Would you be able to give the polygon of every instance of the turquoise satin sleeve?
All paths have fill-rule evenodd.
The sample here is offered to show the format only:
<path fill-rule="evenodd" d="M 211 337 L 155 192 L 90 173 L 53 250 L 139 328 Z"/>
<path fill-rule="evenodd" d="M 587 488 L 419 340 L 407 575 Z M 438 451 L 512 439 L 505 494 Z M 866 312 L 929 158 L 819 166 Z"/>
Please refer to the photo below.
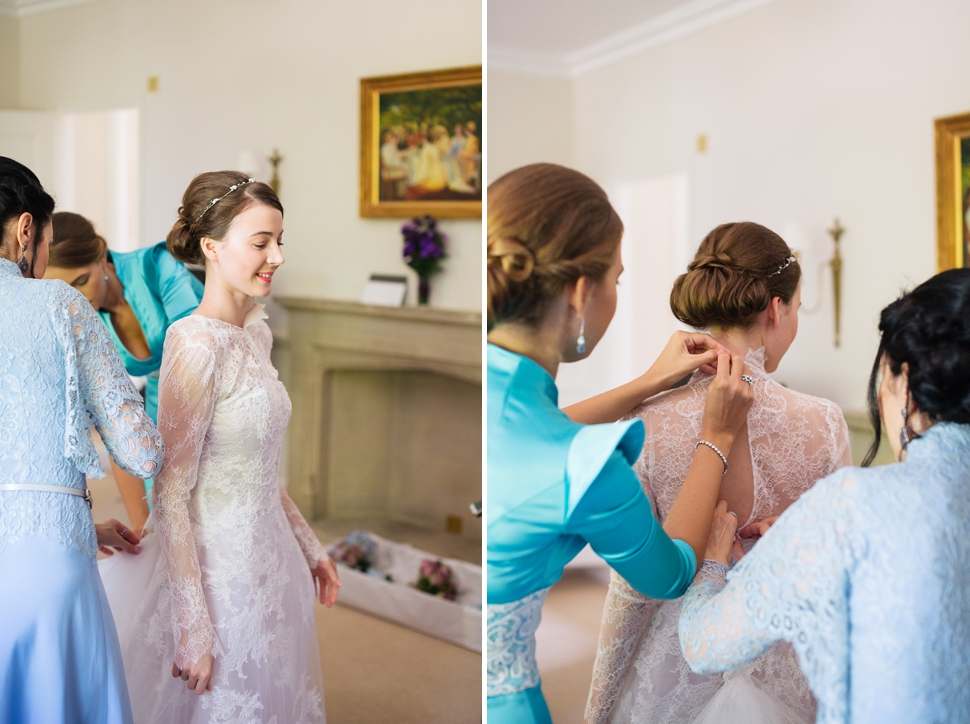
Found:
<path fill-rule="evenodd" d="M 694 552 L 684 541 L 670 539 L 654 516 L 650 504 L 626 458 L 619 450 L 615 450 L 576 506 L 567 524 L 567 532 L 580 536 L 634 588 L 643 595 L 657 599 L 673 599 L 683 595 L 694 576 L 697 564 Z"/>
<path fill-rule="evenodd" d="M 168 325 L 194 312 L 201 300 L 204 288 L 201 282 L 168 252 L 163 245 L 158 245 L 153 251 L 156 268 L 155 283 L 157 293 L 162 302 Z"/>

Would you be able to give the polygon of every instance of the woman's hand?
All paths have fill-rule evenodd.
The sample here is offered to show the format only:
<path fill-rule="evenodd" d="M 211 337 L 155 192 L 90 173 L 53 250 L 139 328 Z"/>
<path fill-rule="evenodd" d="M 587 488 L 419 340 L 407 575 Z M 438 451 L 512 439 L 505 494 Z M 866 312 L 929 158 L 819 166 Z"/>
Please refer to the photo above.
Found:
<path fill-rule="evenodd" d="M 715 377 L 708 390 L 700 438 L 716 444 L 725 456 L 727 456 L 754 400 L 753 386 L 740 379 L 746 368 L 741 356 L 723 352 L 718 355 L 718 364 Z"/>
<path fill-rule="evenodd" d="M 140 536 L 115 519 L 110 519 L 101 523 L 95 523 L 96 532 L 99 551 L 108 556 L 114 555 L 115 550 L 122 551 L 133 554 L 137 554 L 141 551 L 137 545 L 140 541 Z"/>
<path fill-rule="evenodd" d="M 211 679 L 214 657 L 210 652 L 202 656 L 198 662 L 188 664 L 184 669 L 180 669 L 177 665 L 173 663 L 172 676 L 187 682 L 187 688 L 194 691 L 198 696 L 207 691 L 212 691 Z"/>
<path fill-rule="evenodd" d="M 779 516 L 774 516 L 749 524 L 738 531 L 738 535 L 742 538 L 757 538 L 763 536 L 774 523 L 778 520 Z"/>
<path fill-rule="evenodd" d="M 336 565 L 328 554 L 324 559 L 320 560 L 315 567 L 311 568 L 311 574 L 314 580 L 315 588 L 321 604 L 329 608 L 336 601 L 341 583 L 337 572 Z"/>
<path fill-rule="evenodd" d="M 736 515 L 727 511 L 727 502 L 721 499 L 715 509 L 710 533 L 704 558 L 714 560 L 727 565 L 732 554 L 735 542 L 738 521 Z"/>
<path fill-rule="evenodd" d="M 712 375 L 716 374 L 718 354 L 727 352 L 708 334 L 678 331 L 673 334 L 665 347 L 645 376 L 651 379 L 660 379 L 668 388 L 697 369 Z"/>

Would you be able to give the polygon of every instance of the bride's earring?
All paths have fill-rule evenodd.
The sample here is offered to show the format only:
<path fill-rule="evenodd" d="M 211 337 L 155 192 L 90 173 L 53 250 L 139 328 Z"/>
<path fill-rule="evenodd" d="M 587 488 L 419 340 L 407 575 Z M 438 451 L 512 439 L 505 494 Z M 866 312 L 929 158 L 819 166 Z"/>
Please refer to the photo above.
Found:
<path fill-rule="evenodd" d="M 22 254 L 20 258 L 17 263 L 18 268 L 20 269 L 22 274 L 26 274 L 29 267 L 28 263 L 25 256 L 28 245 L 26 242 L 22 244 Z"/>
<path fill-rule="evenodd" d="M 900 439 L 901 451 L 905 451 L 910 441 L 910 437 L 908 431 L 908 410 L 905 406 L 901 409 L 903 420 L 903 424 L 900 433 Z"/>
<path fill-rule="evenodd" d="M 584 354 L 586 350 L 586 343 L 584 334 L 585 324 L 585 319 L 584 315 L 581 319 L 581 323 L 579 335 L 577 339 L 577 344 L 576 348 L 578 354 Z"/>

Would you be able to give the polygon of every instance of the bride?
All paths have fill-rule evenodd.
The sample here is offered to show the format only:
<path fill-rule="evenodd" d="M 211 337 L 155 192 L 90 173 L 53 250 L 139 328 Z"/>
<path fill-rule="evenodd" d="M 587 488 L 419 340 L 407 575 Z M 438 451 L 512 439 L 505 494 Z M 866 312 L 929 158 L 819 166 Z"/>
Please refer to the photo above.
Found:
<path fill-rule="evenodd" d="M 198 175 L 186 189 L 178 220 L 166 239 L 169 249 L 179 261 L 206 264 L 204 298 L 195 313 L 172 324 L 166 337 L 160 374 L 159 425 L 167 456 L 153 487 L 153 511 L 147 527 L 156 526 L 157 536 L 148 534 L 140 557 L 115 556 L 102 564 L 102 575 L 117 625 L 136 722 L 175 724 L 214 722 L 293 724 L 326 720 L 314 621 L 314 586 L 327 607 L 335 601 L 339 584 L 334 565 L 277 479 L 281 445 L 292 406 L 270 360 L 272 337 L 256 298 L 268 296 L 274 272 L 282 263 L 282 207 L 271 187 L 232 171 Z M 144 591 L 133 601 L 131 591 Z"/>
<path fill-rule="evenodd" d="M 735 561 L 765 528 L 761 521 L 771 522 L 816 481 L 850 462 L 847 427 L 836 404 L 788 389 L 769 378 L 796 336 L 801 268 L 782 238 L 754 222 L 718 226 L 704 239 L 686 273 L 677 279 L 670 297 L 674 316 L 692 327 L 711 330 L 712 337 L 734 354 L 744 354 L 756 398 L 729 457 L 719 496 L 738 519 L 742 541 L 735 541 Z M 590 724 L 612 723 L 733 722 L 785 724 L 814 721 L 815 703 L 791 647 L 786 642 L 776 646 L 739 672 L 706 676 L 691 673 L 677 637 L 681 602 L 652 600 L 637 593 L 614 572 L 606 601 L 586 717 Z M 712 377 L 700 370 L 687 385 L 650 398 L 627 416 L 641 418 L 647 429 L 646 443 L 634 467 L 661 523 L 665 519 L 685 477 L 699 434 L 706 393 Z M 566 409 L 575 420 L 611 414 L 615 419 L 625 413 L 621 388 Z"/>

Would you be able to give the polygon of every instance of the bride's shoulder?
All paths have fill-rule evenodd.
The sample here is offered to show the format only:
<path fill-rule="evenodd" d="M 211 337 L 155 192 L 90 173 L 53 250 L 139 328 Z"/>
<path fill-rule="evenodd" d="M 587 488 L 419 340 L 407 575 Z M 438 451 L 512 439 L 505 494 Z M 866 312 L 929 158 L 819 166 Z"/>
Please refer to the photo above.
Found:
<path fill-rule="evenodd" d="M 842 410 L 834 401 L 789 388 L 769 378 L 768 391 L 785 399 L 788 403 L 787 407 L 792 415 L 796 415 L 811 422 L 815 422 L 828 428 L 835 426 L 840 428 L 846 425 Z"/>
<path fill-rule="evenodd" d="M 633 409 L 625 419 L 638 419 L 646 420 L 651 417 L 668 415 L 672 409 L 676 409 L 683 414 L 688 414 L 692 411 L 703 410 L 708 386 L 712 378 L 704 375 L 695 375 L 688 383 L 657 394 L 649 398 Z"/>
<path fill-rule="evenodd" d="M 215 320 L 196 314 L 191 314 L 178 320 L 170 325 L 166 333 L 164 346 L 166 351 L 172 351 L 179 348 L 196 347 L 215 351 L 224 345 L 224 331 L 217 325 L 212 324 Z"/>

